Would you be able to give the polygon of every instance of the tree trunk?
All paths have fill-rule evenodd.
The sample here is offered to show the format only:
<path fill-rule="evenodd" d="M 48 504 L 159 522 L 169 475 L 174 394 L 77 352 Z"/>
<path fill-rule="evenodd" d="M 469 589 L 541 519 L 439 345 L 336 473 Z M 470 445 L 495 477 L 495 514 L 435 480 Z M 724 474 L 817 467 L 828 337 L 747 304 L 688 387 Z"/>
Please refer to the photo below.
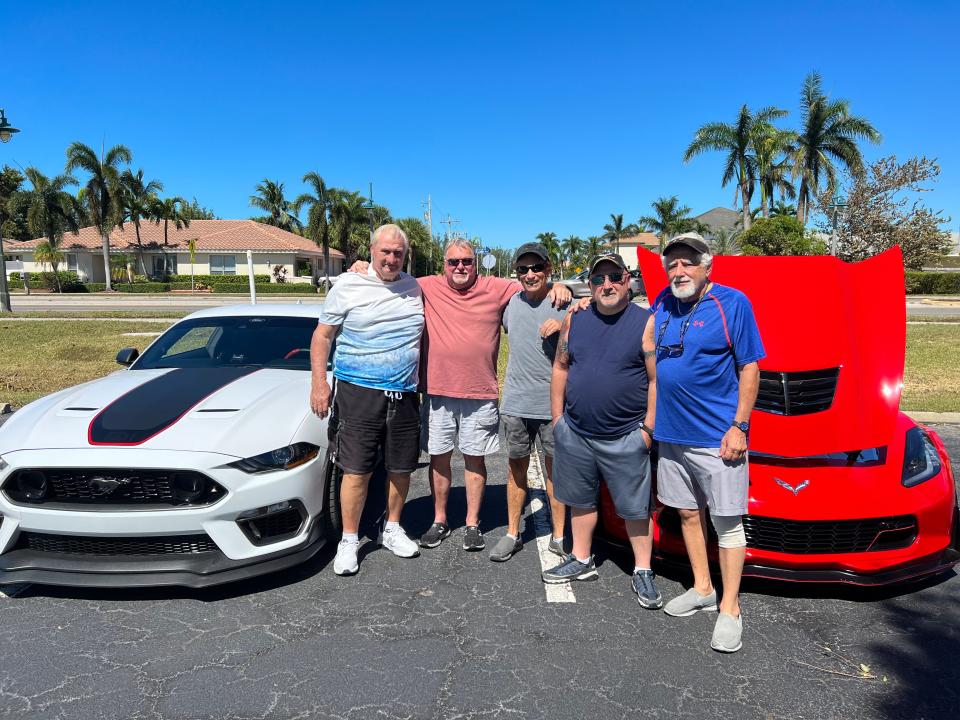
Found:
<path fill-rule="evenodd" d="M 742 214 L 743 218 L 742 223 L 745 231 L 750 229 L 752 221 L 750 210 L 750 202 L 746 183 L 741 183 L 740 191 L 742 207 Z"/>
<path fill-rule="evenodd" d="M 414 266 L 414 250 L 412 245 L 410 245 L 408 250 L 407 261 L 407 274 L 413 276 L 414 274 L 413 270 Z"/>
<path fill-rule="evenodd" d="M 141 267 L 142 275 L 147 276 L 143 254 L 143 249 L 139 229 L 139 223 L 134 223 L 140 263 Z"/>
<path fill-rule="evenodd" d="M 101 233 L 103 260 L 104 262 L 106 291 L 113 291 L 109 255 L 109 233 Z"/>
<path fill-rule="evenodd" d="M 765 188 L 761 185 L 761 198 L 762 218 L 769 218 L 769 206 L 771 198 L 768 195 Z"/>
<path fill-rule="evenodd" d="M 805 224 L 806 216 L 806 204 L 805 199 L 808 193 L 806 180 L 804 177 L 801 182 L 798 192 L 797 199 L 797 219 L 801 224 Z"/>
<path fill-rule="evenodd" d="M 168 219 L 164 218 L 164 245 L 167 246 L 168 244 Z"/>

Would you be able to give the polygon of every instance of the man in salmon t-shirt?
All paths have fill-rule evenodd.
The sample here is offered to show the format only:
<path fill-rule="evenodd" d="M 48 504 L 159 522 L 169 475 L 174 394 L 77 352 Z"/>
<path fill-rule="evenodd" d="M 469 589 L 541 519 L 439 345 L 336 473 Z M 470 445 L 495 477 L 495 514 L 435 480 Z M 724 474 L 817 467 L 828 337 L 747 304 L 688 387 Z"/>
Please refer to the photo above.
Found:
<path fill-rule="evenodd" d="M 447 517 L 447 503 L 452 482 L 451 456 L 456 444 L 464 456 L 467 510 L 463 549 L 477 552 L 485 547 L 479 516 L 486 480 L 485 455 L 499 450 L 499 429 L 497 368 L 502 312 L 511 298 L 522 289 L 516 280 L 478 275 L 474 249 L 466 240 L 454 239 L 445 249 L 444 276 L 427 276 L 418 279 L 422 291 L 426 324 L 421 355 L 421 390 L 427 394 L 424 405 L 426 449 L 431 455 L 430 482 L 435 508 L 434 522 L 419 540 L 424 548 L 437 547 L 451 532 Z M 564 304 L 570 300 L 569 288 L 558 283 L 551 292 L 551 302 Z"/>

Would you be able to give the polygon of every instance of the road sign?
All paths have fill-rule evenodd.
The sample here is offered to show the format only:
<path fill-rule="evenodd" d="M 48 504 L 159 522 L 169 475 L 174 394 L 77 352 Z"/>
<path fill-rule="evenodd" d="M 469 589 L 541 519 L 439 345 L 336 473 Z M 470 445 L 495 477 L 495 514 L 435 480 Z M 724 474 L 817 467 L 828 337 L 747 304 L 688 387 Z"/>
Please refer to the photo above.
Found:
<path fill-rule="evenodd" d="M 486 269 L 492 269 L 496 265 L 497 261 L 496 257 L 492 254 L 487 253 L 483 256 L 481 260 L 482 266 Z"/>

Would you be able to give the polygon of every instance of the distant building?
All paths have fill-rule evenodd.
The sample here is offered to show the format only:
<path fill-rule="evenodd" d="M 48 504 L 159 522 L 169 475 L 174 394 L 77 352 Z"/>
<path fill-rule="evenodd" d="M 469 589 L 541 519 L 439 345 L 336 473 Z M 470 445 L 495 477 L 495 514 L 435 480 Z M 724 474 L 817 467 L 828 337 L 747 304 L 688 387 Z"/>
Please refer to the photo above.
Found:
<path fill-rule="evenodd" d="M 658 236 L 653 233 L 644 232 L 634 236 L 621 238 L 619 244 L 621 256 L 630 269 L 636 269 L 638 265 L 637 247 L 643 247 L 654 252 L 659 252 L 659 247 L 660 241 Z M 614 243 L 614 250 L 616 246 Z"/>
<path fill-rule="evenodd" d="M 168 228 L 168 238 L 165 244 L 163 226 L 145 222 L 141 225 L 140 232 L 146 275 L 155 277 L 170 274 L 190 275 L 191 271 L 197 275 L 225 275 L 246 274 L 248 270 L 246 252 L 251 250 L 255 274 L 272 274 L 275 267 L 281 264 L 286 270 L 286 281 L 295 281 L 298 272 L 307 279 L 315 275 L 339 275 L 344 269 L 345 256 L 338 250 L 329 248 L 330 268 L 323 269 L 323 250 L 307 238 L 253 220 L 192 220 L 189 226 L 178 230 L 172 224 Z M 65 234 L 59 247 L 65 258 L 59 269 L 77 272 L 82 282 L 105 283 L 101 238 L 96 227 L 83 227 L 77 235 Z M 124 255 L 136 274 L 143 274 L 134 226 L 125 222 L 123 229 L 115 228 L 110 236 L 110 253 L 114 256 Z M 33 250 L 46 239 L 40 238 L 20 243 L 5 243 L 5 255 L 14 261 L 9 263 L 7 273 L 22 269 L 30 272 L 42 272 L 45 268 L 33 260 Z M 194 263 L 190 261 L 189 240 L 195 240 Z"/>

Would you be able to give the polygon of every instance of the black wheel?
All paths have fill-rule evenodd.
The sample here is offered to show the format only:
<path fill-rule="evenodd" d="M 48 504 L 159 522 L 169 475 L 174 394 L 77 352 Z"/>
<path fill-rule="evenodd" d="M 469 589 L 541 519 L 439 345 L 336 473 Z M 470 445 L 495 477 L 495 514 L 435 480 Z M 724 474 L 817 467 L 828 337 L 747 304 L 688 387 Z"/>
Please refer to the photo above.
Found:
<path fill-rule="evenodd" d="M 326 533 L 328 538 L 332 540 L 339 540 L 342 533 L 342 520 L 340 506 L 340 492 L 342 480 L 342 471 L 333 461 L 328 451 L 325 463 L 324 470 L 325 495 Z"/>
<path fill-rule="evenodd" d="M 628 289 L 628 297 L 629 301 L 633 301 L 635 297 L 635 293 L 632 289 Z"/>

